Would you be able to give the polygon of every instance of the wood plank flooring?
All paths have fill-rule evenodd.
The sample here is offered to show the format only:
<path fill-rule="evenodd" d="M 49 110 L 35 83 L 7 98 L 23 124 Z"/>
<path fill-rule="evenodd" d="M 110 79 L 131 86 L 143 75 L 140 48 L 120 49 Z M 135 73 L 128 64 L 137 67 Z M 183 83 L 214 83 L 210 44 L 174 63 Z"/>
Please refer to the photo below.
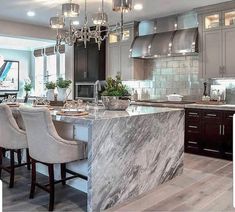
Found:
<path fill-rule="evenodd" d="M 185 163 L 184 173 L 180 176 L 150 192 L 120 206 L 109 209 L 108 211 L 126 212 L 155 211 L 166 211 L 209 212 L 235 211 L 232 204 L 232 162 L 229 161 L 194 155 L 189 154 L 185 154 L 184 164 Z M 16 171 L 16 181 L 15 188 L 9 189 L 7 184 L 3 182 L 3 211 L 46 211 L 48 204 L 48 194 L 38 189 L 34 200 L 28 199 L 29 191 L 30 174 L 26 169 L 22 168 Z M 86 211 L 86 205 L 87 195 L 68 186 L 56 185 L 56 196 L 55 211 Z M 8 174 L 3 172 L 3 181 L 8 181 Z M 40 174 L 40 180 L 44 180 L 46 183 L 47 178 Z"/>

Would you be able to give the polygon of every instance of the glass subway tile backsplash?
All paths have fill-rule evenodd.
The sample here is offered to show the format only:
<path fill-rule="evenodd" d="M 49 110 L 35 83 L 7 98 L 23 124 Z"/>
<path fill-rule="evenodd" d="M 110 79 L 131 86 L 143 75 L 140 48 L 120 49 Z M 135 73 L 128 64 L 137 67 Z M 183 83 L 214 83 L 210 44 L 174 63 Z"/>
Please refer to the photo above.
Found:
<path fill-rule="evenodd" d="M 139 95 L 139 99 L 143 100 L 146 99 L 158 99 L 165 100 L 167 95 L 174 93 L 183 95 L 185 100 L 191 100 L 201 98 L 204 80 L 199 78 L 199 65 L 198 56 L 185 56 L 183 57 L 176 57 L 158 58 L 149 60 L 145 60 L 145 65 L 146 69 L 145 71 L 145 75 L 146 80 L 142 81 L 129 81 L 123 82 L 132 90 L 137 90 Z"/>

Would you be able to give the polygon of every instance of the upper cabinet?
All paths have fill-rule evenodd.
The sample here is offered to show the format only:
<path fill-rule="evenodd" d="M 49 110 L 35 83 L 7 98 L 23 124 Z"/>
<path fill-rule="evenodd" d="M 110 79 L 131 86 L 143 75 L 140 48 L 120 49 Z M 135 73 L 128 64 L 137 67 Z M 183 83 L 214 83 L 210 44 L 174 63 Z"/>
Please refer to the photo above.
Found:
<path fill-rule="evenodd" d="M 226 3 L 199 9 L 200 42 L 201 64 L 202 73 L 204 78 L 235 77 L 235 62 L 234 58 L 235 52 L 235 2 L 229 2 L 228 4 Z"/>
<path fill-rule="evenodd" d="M 117 33 L 114 32 L 110 34 L 108 40 L 107 39 L 106 54 L 106 62 L 107 60 L 106 67 L 106 77 L 110 77 L 114 78 L 116 75 L 120 75 L 123 81 L 124 80 L 137 80 L 144 79 L 144 72 L 142 68 L 143 61 L 141 60 L 138 61 L 130 57 L 130 51 L 131 47 L 134 37 L 134 26 L 133 24 L 124 27 L 122 39 Z"/>

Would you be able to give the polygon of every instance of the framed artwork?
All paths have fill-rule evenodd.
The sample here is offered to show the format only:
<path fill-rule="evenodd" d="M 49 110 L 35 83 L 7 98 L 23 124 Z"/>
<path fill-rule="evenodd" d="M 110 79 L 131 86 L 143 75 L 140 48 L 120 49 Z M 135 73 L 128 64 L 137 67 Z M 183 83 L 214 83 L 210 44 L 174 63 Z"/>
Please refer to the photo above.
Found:
<path fill-rule="evenodd" d="M 19 91 L 19 61 L 3 60 L 4 61 L 0 61 L 0 92 L 5 91 Z"/>

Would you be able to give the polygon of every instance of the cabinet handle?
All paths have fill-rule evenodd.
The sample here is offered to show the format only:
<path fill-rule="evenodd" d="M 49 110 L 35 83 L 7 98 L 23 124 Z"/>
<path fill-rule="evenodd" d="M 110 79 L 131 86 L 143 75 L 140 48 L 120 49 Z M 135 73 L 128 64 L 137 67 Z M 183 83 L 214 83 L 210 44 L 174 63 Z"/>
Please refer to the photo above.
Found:
<path fill-rule="evenodd" d="M 190 128 L 195 129 L 199 128 L 196 126 L 187 126 Z"/>
<path fill-rule="evenodd" d="M 198 113 L 190 112 L 189 111 L 189 115 L 198 115 Z"/>
<path fill-rule="evenodd" d="M 233 115 L 229 115 L 229 118 L 233 118 Z"/>
<path fill-rule="evenodd" d="M 212 117 L 216 117 L 216 114 L 206 114 L 206 116 Z"/>
<path fill-rule="evenodd" d="M 220 124 L 219 135 L 221 135 L 222 127 Z"/>
<path fill-rule="evenodd" d="M 219 74 L 223 74 L 222 67 L 221 65 L 219 68 Z"/>
<path fill-rule="evenodd" d="M 223 135 L 225 135 L 225 125 L 223 125 Z"/>

